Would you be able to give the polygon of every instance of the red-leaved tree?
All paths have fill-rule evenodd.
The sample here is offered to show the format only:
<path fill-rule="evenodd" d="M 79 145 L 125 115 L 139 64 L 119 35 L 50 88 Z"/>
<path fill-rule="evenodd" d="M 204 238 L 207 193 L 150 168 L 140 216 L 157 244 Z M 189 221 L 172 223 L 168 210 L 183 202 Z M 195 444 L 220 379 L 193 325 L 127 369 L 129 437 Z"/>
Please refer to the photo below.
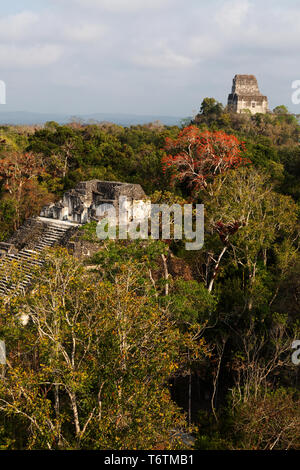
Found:
<path fill-rule="evenodd" d="M 245 147 L 245 143 L 239 140 L 233 135 L 229 135 L 221 131 L 202 131 L 197 127 L 192 125 L 185 128 L 181 131 L 176 139 L 167 138 L 165 147 L 167 154 L 162 161 L 164 171 L 170 170 L 173 182 L 185 182 L 190 186 L 193 195 L 197 197 L 197 192 L 202 189 L 208 191 L 209 195 L 213 198 L 214 186 L 210 184 L 217 175 L 225 174 L 228 170 L 237 168 L 250 162 L 244 155 Z M 243 222 L 236 220 L 231 223 L 226 223 L 221 220 L 211 228 L 219 235 L 222 245 L 222 250 L 217 256 L 212 253 L 208 254 L 209 275 L 207 281 L 208 290 L 211 292 L 218 272 L 221 261 L 229 246 L 231 237 L 244 225 Z M 224 178 L 220 178 L 220 183 L 224 182 Z"/>
<path fill-rule="evenodd" d="M 195 190 L 203 189 L 207 187 L 208 181 L 218 174 L 223 173 L 232 168 L 236 168 L 250 162 L 243 155 L 245 148 L 244 142 L 239 141 L 235 136 L 227 134 L 221 131 L 202 131 L 197 127 L 192 125 L 185 128 L 181 131 L 176 139 L 167 138 L 165 147 L 167 154 L 162 160 L 164 171 L 170 169 L 172 173 L 172 181 L 185 181 Z"/>

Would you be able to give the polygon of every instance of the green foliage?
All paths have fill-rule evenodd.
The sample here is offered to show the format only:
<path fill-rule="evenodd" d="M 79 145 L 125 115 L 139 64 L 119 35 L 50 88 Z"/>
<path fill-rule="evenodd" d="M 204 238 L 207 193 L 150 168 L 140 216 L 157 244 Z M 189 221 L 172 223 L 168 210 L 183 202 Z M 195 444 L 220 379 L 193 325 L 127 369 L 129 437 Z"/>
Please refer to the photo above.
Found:
<path fill-rule="evenodd" d="M 79 235 L 80 239 L 91 242 L 96 243 L 100 243 L 100 241 L 96 233 L 97 224 L 96 220 L 86 224 L 79 227 Z"/>
<path fill-rule="evenodd" d="M 246 157 L 253 163 L 245 168 L 226 171 L 194 195 L 194 202 L 205 204 L 205 246 L 198 252 L 186 252 L 181 242 L 168 244 L 160 241 L 99 241 L 96 235 L 96 222 L 84 225 L 77 233 L 77 239 L 97 244 L 97 253 L 81 264 L 63 251 L 48 254 L 46 264 L 36 277 L 34 290 L 25 297 L 19 295 L 1 306 L 0 336 L 6 339 L 9 360 L 0 385 L 0 445 L 2 449 L 156 449 L 181 448 L 185 445 L 173 439 L 172 435 L 187 431 L 185 414 L 176 405 L 176 389 L 171 393 L 167 383 L 176 378 L 184 409 L 188 411 L 188 390 L 183 383 L 190 377 L 192 385 L 192 420 L 197 426 L 195 449 L 273 449 L 299 448 L 299 397 L 293 387 L 297 387 L 297 369 L 291 362 L 291 343 L 298 338 L 300 273 L 299 241 L 300 161 L 299 141 L 300 127 L 297 119 L 282 105 L 267 114 L 234 114 L 212 98 L 205 98 L 193 123 L 202 130 L 223 131 L 246 143 Z M 184 181 L 174 187 L 161 168 L 166 138 L 177 139 L 180 128 L 166 127 L 159 123 L 125 128 L 111 124 L 84 125 L 75 121 L 65 126 L 50 121 L 42 128 L 0 126 L 0 152 L 3 165 L 15 154 L 22 155 L 30 151 L 38 158 L 41 170 L 30 184 L 13 188 L 10 181 L 2 181 L 0 189 L 0 241 L 6 240 L 19 222 L 38 212 L 42 201 L 59 198 L 66 189 L 73 188 L 79 181 L 98 179 L 140 183 L 154 204 L 185 204 L 190 193 Z M 13 283 L 21 275 L 20 266 L 13 263 L 5 274 Z M 175 253 L 186 270 L 170 269 Z M 20 325 L 20 314 L 28 314 L 30 319 L 26 328 Z M 198 397 L 204 389 L 209 398 L 205 405 Z"/>
<path fill-rule="evenodd" d="M 0 224 L 1 222 L 0 239 L 1 241 L 5 241 L 12 232 L 13 232 L 14 228 L 14 224 L 16 216 L 16 208 L 14 202 L 10 199 L 3 199 L 1 200 L 0 201 Z"/>
<path fill-rule="evenodd" d="M 205 116 L 213 115 L 217 115 L 217 116 L 221 114 L 223 110 L 223 108 L 222 104 L 218 102 L 213 98 L 204 98 L 204 99 L 201 105 L 200 112 L 202 114 Z"/>
<path fill-rule="evenodd" d="M 130 241 L 124 240 L 115 241 L 107 240 L 109 241 L 104 241 L 100 251 L 93 256 L 89 261 L 90 263 L 101 266 L 104 271 L 106 277 L 111 280 L 119 273 L 123 265 L 133 260 L 137 266 L 144 266 L 144 271 L 142 270 L 141 278 L 140 280 L 148 278 L 149 273 L 149 269 L 154 269 L 158 267 L 158 258 L 163 254 L 167 254 L 168 248 L 166 244 L 160 241 L 144 241 L 134 240 Z"/>
<path fill-rule="evenodd" d="M 27 435 L 22 448 L 31 449 L 43 448 L 128 449 L 150 449 L 162 444 L 165 448 L 178 448 L 183 447 L 179 440 L 170 438 L 172 429 L 184 430 L 184 417 L 171 400 L 166 384 L 167 379 L 181 364 L 180 348 L 185 345 L 185 339 L 170 319 L 166 309 L 161 309 L 154 298 L 139 292 L 141 272 L 146 268 L 129 262 L 121 267 L 113 282 L 105 281 L 84 272 L 84 268 L 63 250 L 47 254 L 45 269 L 37 277 L 36 291 L 24 299 L 18 299 L 9 306 L 3 306 L 7 314 L 1 317 L 1 335 L 5 334 L 8 352 L 8 366 L 0 382 L 0 409 L 4 416 L 15 418 L 20 431 L 25 422 Z M 29 314 L 30 322 L 26 328 L 20 326 L 19 314 Z"/>
<path fill-rule="evenodd" d="M 43 129 L 39 130 L 29 137 L 29 144 L 26 150 L 43 154 L 49 175 L 48 184 L 51 184 L 51 179 L 53 175 L 60 178 L 57 182 L 57 189 L 51 187 L 55 192 L 60 190 L 60 184 L 62 189 L 67 189 L 73 186 L 74 182 L 94 178 L 116 180 L 125 180 L 129 182 L 142 184 L 146 192 L 152 192 L 161 184 L 165 184 L 166 180 L 162 173 L 161 159 L 164 153 L 162 149 L 166 137 L 176 135 L 177 128 L 168 129 L 163 126 L 137 126 L 129 128 L 123 128 L 115 126 L 96 125 L 84 126 L 60 126 L 55 123 L 48 123 Z"/>
<path fill-rule="evenodd" d="M 273 113 L 279 115 L 287 115 L 289 112 L 286 106 L 282 105 L 278 105 L 280 106 L 276 106 L 273 110 Z"/>
<path fill-rule="evenodd" d="M 172 292 L 170 296 L 172 315 L 180 323 L 185 323 L 189 324 L 202 323 L 208 320 L 211 315 L 215 311 L 217 302 L 213 295 L 208 292 L 204 285 L 199 283 L 196 281 L 186 281 L 182 279 L 179 279 L 174 281 L 172 288 Z"/>

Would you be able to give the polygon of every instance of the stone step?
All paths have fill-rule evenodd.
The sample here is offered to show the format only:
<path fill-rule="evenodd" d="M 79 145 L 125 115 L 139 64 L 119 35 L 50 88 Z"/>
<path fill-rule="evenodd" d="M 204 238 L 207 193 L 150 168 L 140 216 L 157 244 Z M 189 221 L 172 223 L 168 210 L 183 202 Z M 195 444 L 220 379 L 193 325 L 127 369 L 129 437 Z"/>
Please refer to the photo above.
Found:
<path fill-rule="evenodd" d="M 5 295 L 14 291 L 16 293 L 22 290 L 26 290 L 32 281 L 35 269 L 43 265 L 44 262 L 41 256 L 42 251 L 60 242 L 69 230 L 79 226 L 79 224 L 55 220 L 55 222 L 51 219 L 46 219 L 42 217 L 39 217 L 37 222 L 43 230 L 39 238 L 36 242 L 32 249 L 25 248 L 16 253 L 4 254 L 1 260 L 0 267 L 4 267 L 12 262 L 16 262 L 19 264 L 18 271 L 22 279 L 17 283 L 10 284 L 9 280 L 4 277 L 0 278 L 0 295 Z"/>
<path fill-rule="evenodd" d="M 47 232 L 58 233 L 62 233 L 62 234 L 67 232 L 70 228 L 68 227 L 64 227 L 49 225 L 46 229 L 45 231 Z"/>

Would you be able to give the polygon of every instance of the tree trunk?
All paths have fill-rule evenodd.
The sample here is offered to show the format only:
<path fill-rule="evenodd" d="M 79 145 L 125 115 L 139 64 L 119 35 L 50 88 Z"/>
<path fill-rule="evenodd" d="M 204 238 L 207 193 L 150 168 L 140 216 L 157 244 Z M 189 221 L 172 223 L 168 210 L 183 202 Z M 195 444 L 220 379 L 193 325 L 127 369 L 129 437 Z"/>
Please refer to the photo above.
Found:
<path fill-rule="evenodd" d="M 225 253 L 228 247 L 229 246 L 224 246 L 224 247 L 218 258 L 217 262 L 215 265 L 214 269 L 213 274 L 208 287 L 208 291 L 211 292 L 213 288 L 213 286 L 217 273 L 221 260 Z"/>
<path fill-rule="evenodd" d="M 164 272 L 165 282 L 166 280 L 165 289 L 165 295 L 167 296 L 169 293 L 169 286 L 168 279 L 169 277 L 167 263 L 166 256 L 162 254 L 161 256 L 163 261 Z"/>
<path fill-rule="evenodd" d="M 74 392 L 68 391 L 68 394 L 70 399 L 73 412 L 75 428 L 76 433 L 76 437 L 79 438 L 81 433 L 80 425 L 79 420 L 78 408 L 77 405 L 76 396 Z"/>

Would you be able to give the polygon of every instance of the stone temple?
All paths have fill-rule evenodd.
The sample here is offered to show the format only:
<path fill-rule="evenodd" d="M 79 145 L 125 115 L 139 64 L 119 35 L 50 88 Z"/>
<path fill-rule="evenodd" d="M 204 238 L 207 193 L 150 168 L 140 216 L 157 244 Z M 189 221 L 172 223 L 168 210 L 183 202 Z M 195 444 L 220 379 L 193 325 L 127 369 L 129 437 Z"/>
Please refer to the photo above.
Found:
<path fill-rule="evenodd" d="M 136 201 L 143 200 L 146 196 L 142 188 L 139 184 L 134 184 L 118 182 L 92 180 L 90 181 L 80 182 L 75 188 L 68 191 L 64 194 L 61 200 L 48 206 L 44 207 L 40 215 L 43 218 L 53 219 L 80 224 L 84 224 L 94 220 L 98 220 L 97 211 L 100 205 L 107 205 L 112 204 L 117 208 L 120 197 L 126 197 L 129 203 Z"/>
<path fill-rule="evenodd" d="M 264 114 L 268 112 L 268 101 L 267 97 L 261 94 L 259 89 L 257 80 L 254 75 L 235 75 L 233 82 L 232 91 L 228 97 L 228 107 L 232 112 L 240 113 L 246 110 L 250 110 L 251 114 L 261 113 Z"/>
<path fill-rule="evenodd" d="M 27 219 L 22 227 L 17 230 L 7 242 L 0 242 L 0 297 L 8 298 L 20 292 L 24 294 L 31 285 L 35 270 L 44 264 L 45 260 L 44 251 L 49 248 L 59 245 L 67 247 L 76 256 L 89 256 L 99 250 L 99 244 L 81 240 L 80 236 L 76 239 L 79 225 L 94 221 L 102 220 L 103 214 L 99 209 L 115 208 L 117 215 L 120 199 L 127 201 L 129 205 L 139 203 L 147 198 L 140 184 L 135 184 L 110 181 L 93 180 L 78 183 L 76 187 L 66 192 L 60 201 L 44 207 L 39 217 Z M 18 265 L 20 279 L 16 281 L 10 277 L 10 267 L 12 263 Z M 28 319 L 21 319 L 25 326 Z M 132 215 L 128 211 L 128 221 Z"/>

